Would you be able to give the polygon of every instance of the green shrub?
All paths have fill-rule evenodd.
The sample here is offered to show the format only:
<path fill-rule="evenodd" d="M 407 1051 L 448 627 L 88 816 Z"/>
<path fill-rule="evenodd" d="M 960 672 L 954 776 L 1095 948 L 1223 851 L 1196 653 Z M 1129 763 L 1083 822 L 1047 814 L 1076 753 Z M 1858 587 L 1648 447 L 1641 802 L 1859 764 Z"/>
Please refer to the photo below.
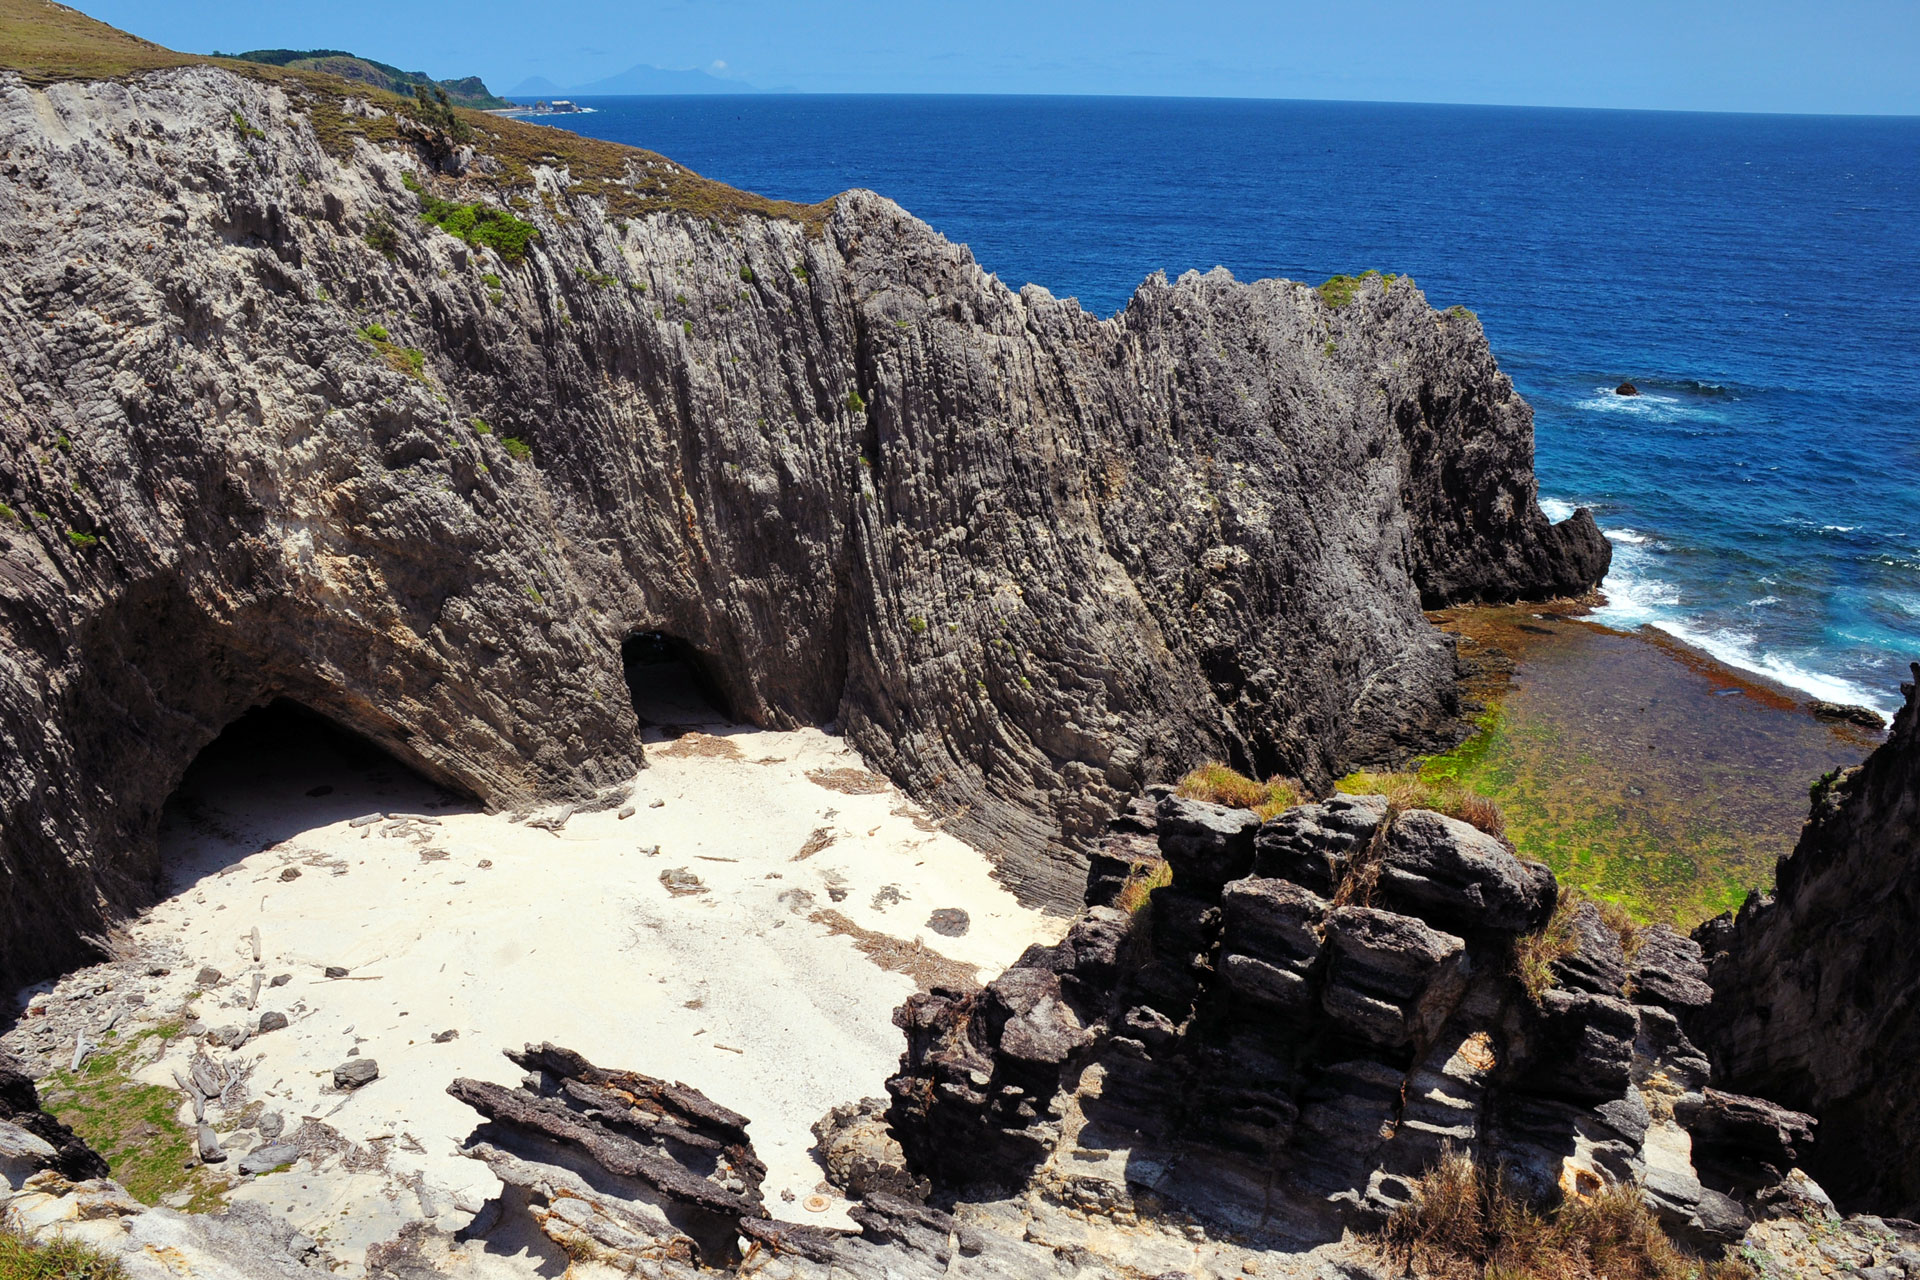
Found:
<path fill-rule="evenodd" d="M 16 523 L 21 523 L 20 518 L 16 512 L 8 505 L 4 503 L 0 503 L 0 520 Z"/>
<path fill-rule="evenodd" d="M 424 85 L 415 85 L 413 89 L 418 119 L 445 132 L 457 142 L 468 142 L 471 137 L 471 129 L 456 113 L 445 90 L 437 85 L 430 89 Z"/>
<path fill-rule="evenodd" d="M 518 461 L 526 461 L 532 457 L 533 451 L 531 445 L 516 437 L 508 436 L 501 439 L 501 443 L 511 457 Z"/>
<path fill-rule="evenodd" d="M 476 416 L 470 420 L 472 428 L 477 435 L 485 436 L 492 434 L 492 428 L 483 418 Z"/>
<path fill-rule="evenodd" d="M 482 273 L 481 280 L 489 289 L 497 291 L 503 289 L 503 281 L 496 273 Z"/>
<path fill-rule="evenodd" d="M 857 413 L 864 413 L 867 407 L 866 402 L 856 388 L 850 388 L 845 399 L 845 406 L 849 411 Z"/>
<path fill-rule="evenodd" d="M 68 530 L 66 536 L 75 547 L 84 549 L 96 545 L 100 539 L 94 534 L 76 530 Z"/>
<path fill-rule="evenodd" d="M 608 289 L 620 283 L 617 277 L 609 274 L 600 273 L 586 267 L 578 267 L 574 270 L 577 276 L 593 284 L 600 289 Z"/>
<path fill-rule="evenodd" d="M 390 334 L 383 324 L 373 322 L 364 326 L 357 331 L 359 337 L 371 343 L 385 343 L 390 341 Z"/>
<path fill-rule="evenodd" d="M 738 272 L 739 277 L 743 282 L 752 283 L 755 278 L 752 269 L 748 266 L 744 264 L 739 267 Z"/>
<path fill-rule="evenodd" d="M 915 615 L 908 619 L 908 626 L 916 635 L 926 632 L 928 628 L 927 620 L 923 616 Z"/>
<path fill-rule="evenodd" d="M 265 132 L 253 126 L 237 109 L 232 114 L 232 120 L 237 130 L 243 138 L 252 139 L 260 139 L 266 136 Z"/>
<path fill-rule="evenodd" d="M 792 273 L 803 282 L 810 281 L 810 275 L 808 270 L 804 263 L 796 262 L 792 268 Z"/>
<path fill-rule="evenodd" d="M 400 240 L 397 230 L 383 210 L 374 214 L 370 219 L 364 237 L 365 242 L 388 258 L 392 258 L 398 251 Z"/>
<path fill-rule="evenodd" d="M 690 337 L 693 335 L 693 327 L 690 321 L 682 321 L 683 336 Z"/>
<path fill-rule="evenodd" d="M 411 174 L 405 174 L 401 180 L 418 198 L 422 220 L 473 246 L 491 248 L 506 262 L 516 263 L 524 259 L 530 244 L 541 235 L 537 227 L 516 217 L 503 209 L 477 202 L 468 204 L 442 199 L 425 190 Z M 481 278 L 495 290 L 501 288 L 498 276 L 489 274 Z"/>

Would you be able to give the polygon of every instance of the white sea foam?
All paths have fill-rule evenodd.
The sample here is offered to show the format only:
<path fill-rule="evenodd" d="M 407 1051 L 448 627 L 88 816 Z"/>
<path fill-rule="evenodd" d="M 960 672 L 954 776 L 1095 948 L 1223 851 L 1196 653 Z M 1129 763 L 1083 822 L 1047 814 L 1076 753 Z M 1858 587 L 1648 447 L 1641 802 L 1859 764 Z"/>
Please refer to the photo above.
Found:
<path fill-rule="evenodd" d="M 1657 576 L 1659 554 L 1654 544 L 1628 542 L 1614 537 L 1614 557 L 1607 577 L 1600 586 L 1608 602 L 1591 615 L 1593 620 L 1625 631 L 1648 625 L 1710 655 L 1727 666 L 1761 676 L 1819 699 L 1870 706 L 1886 714 L 1893 709 L 1884 694 L 1847 679 L 1810 669 L 1793 658 L 1765 649 L 1754 634 L 1725 627 L 1704 627 L 1686 616 L 1680 589 Z M 1769 596 L 1750 602 L 1755 605 L 1779 603 L 1776 597 Z M 1915 613 L 1920 615 L 1920 599 L 1915 600 Z"/>
<path fill-rule="evenodd" d="M 1776 604 L 1780 603 L 1780 599 L 1772 595 L 1768 595 L 1749 601 L 1749 607 L 1758 607 Z"/>
<path fill-rule="evenodd" d="M 1648 536 L 1630 528 L 1620 528 L 1618 529 L 1603 529 L 1603 534 L 1610 540 L 1617 544 L 1640 545 L 1650 542 Z"/>
<path fill-rule="evenodd" d="M 1538 502 L 1543 512 L 1551 522 L 1558 523 L 1571 517 L 1576 509 L 1574 505 L 1561 499 L 1541 497 Z"/>

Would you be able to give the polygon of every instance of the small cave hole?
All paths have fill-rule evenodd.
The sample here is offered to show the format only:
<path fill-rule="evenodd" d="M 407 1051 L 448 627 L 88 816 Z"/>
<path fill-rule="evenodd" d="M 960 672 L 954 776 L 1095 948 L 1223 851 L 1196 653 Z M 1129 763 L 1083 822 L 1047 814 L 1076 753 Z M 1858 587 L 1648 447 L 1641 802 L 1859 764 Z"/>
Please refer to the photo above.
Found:
<path fill-rule="evenodd" d="M 243 713 L 195 757 L 163 808 L 158 832 L 162 865 L 175 893 L 200 877 L 311 830 L 373 812 L 441 813 L 471 811 L 473 801 L 424 777 L 376 743 L 289 699 L 282 698 Z"/>
<path fill-rule="evenodd" d="M 690 643 L 661 631 L 633 633 L 622 645 L 623 668 L 634 711 L 643 732 L 653 728 L 673 737 L 686 728 L 734 724 L 730 708 L 704 657 Z"/>

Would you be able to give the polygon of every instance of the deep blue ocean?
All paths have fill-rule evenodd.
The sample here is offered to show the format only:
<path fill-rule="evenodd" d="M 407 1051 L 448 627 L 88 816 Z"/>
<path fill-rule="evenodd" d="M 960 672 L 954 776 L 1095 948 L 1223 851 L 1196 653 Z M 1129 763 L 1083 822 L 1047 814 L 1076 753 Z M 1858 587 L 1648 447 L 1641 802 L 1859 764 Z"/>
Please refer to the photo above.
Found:
<path fill-rule="evenodd" d="M 592 99 L 565 127 L 662 152 L 708 176 L 773 196 L 812 202 L 854 186 L 876 189 L 934 225 L 1012 287 L 1033 281 L 1102 315 L 1118 310 L 1147 273 L 1224 265 L 1242 280 L 1278 275 L 1311 282 L 1369 268 L 1413 276 L 1434 304 L 1476 310 L 1503 366 L 1535 409 L 1542 504 L 1556 518 L 1589 504 L 1617 551 L 1600 621 L 1659 627 L 1729 662 L 1820 696 L 1892 709 L 1920 631 L 1920 118 L 1830 118 L 1230 100 L 785 95 Z M 1611 390 L 1626 378 L 1646 393 L 1630 400 Z"/>

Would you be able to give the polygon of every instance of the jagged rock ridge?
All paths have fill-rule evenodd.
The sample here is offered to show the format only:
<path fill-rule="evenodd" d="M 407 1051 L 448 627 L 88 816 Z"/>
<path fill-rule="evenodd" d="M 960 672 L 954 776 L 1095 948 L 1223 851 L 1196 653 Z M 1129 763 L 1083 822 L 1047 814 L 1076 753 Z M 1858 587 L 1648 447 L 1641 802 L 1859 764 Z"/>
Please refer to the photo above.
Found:
<path fill-rule="evenodd" d="M 1536 505 L 1530 417 L 1469 315 L 1435 313 L 1410 281 L 1370 282 L 1339 309 L 1300 284 L 1151 278 L 1121 314 L 1102 321 L 1035 288 L 1010 293 L 955 246 L 877 195 L 849 192 L 823 221 L 681 210 L 618 218 L 608 206 L 685 175 L 634 152 L 622 177 L 582 177 L 537 160 L 516 212 L 541 230 L 525 260 L 508 261 L 424 223 L 410 181 L 446 199 L 490 199 L 498 161 L 351 96 L 329 116 L 285 87 L 202 65 L 98 82 L 0 83 L 0 754 L 0 982 L 78 960 L 85 937 L 153 891 L 159 808 L 196 752 L 247 707 L 285 696 L 375 741 L 434 779 L 498 804 L 607 787 L 640 763 L 618 655 L 629 634 L 660 630 L 689 644 L 737 717 L 772 726 L 837 720 L 864 754 L 987 850 L 1030 897 L 1071 907 L 1081 881 L 1077 848 L 1129 792 L 1206 754 L 1319 782 L 1356 761 L 1397 757 L 1457 731 L 1453 659 L 1421 605 L 1584 591 L 1605 572 L 1607 548 L 1587 515 L 1551 528 Z"/>
<path fill-rule="evenodd" d="M 1920 664 L 1886 740 L 1861 766 L 1824 778 L 1813 786 L 1811 814 L 1793 853 L 1779 862 L 1774 895 L 1754 895 L 1738 912 L 1708 922 L 1696 932 L 1711 958 L 1712 1000 L 1694 1026 L 1720 1077 L 1736 1088 L 1778 1099 L 1818 1117 L 1822 1139 L 1808 1167 L 1844 1209 L 1920 1218 L 1920 1024 L 1913 1003 L 1920 973 L 1913 932 L 1920 913 Z"/>

